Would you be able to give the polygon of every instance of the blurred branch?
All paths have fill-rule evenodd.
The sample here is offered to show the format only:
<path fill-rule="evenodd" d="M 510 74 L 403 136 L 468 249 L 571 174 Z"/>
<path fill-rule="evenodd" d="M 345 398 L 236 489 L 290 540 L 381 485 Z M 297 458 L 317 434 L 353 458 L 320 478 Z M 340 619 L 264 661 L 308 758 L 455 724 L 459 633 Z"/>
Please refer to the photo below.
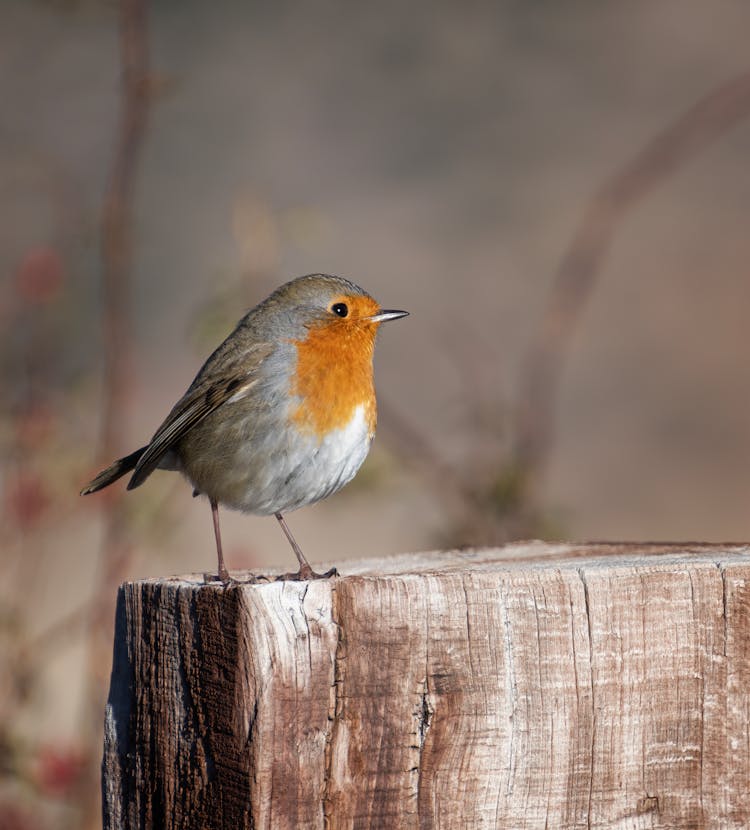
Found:
<path fill-rule="evenodd" d="M 428 483 L 433 492 L 448 512 L 463 520 L 469 515 L 473 521 L 482 522 L 483 517 L 475 502 L 474 493 L 462 480 L 456 470 L 444 463 L 438 452 L 424 435 L 424 431 L 390 404 L 387 399 L 381 397 L 379 404 L 385 435 L 392 451 L 407 462 L 412 469 Z"/>
<path fill-rule="evenodd" d="M 130 312 L 131 274 L 133 255 L 133 201 L 136 170 L 145 133 L 149 103 L 149 75 L 147 12 L 148 0 L 121 0 L 119 6 L 119 24 L 122 71 L 120 109 L 114 155 L 103 207 L 101 247 L 103 296 L 104 390 L 104 410 L 101 440 L 101 457 L 107 463 L 122 450 L 124 427 L 128 406 L 132 352 Z M 111 601 L 110 590 L 115 585 L 125 557 L 123 533 L 123 515 L 116 500 L 106 499 L 106 523 L 102 585 L 104 598 Z"/>
<path fill-rule="evenodd" d="M 148 0 L 119 0 L 119 33 L 122 77 L 118 125 L 113 159 L 104 200 L 101 234 L 102 282 L 103 291 L 104 407 L 101 440 L 101 457 L 107 464 L 122 450 L 130 389 L 130 371 L 132 359 L 132 341 L 130 309 L 133 250 L 133 208 L 136 173 L 146 129 L 150 98 L 148 39 Z M 127 523 L 118 498 L 104 498 L 105 528 L 100 569 L 90 632 L 90 697 L 93 709 L 100 711 L 106 694 L 106 671 L 110 661 L 114 591 L 124 572 L 130 553 L 125 531 Z M 98 826 L 98 794 L 82 779 L 83 827 Z M 97 774 L 93 767 L 92 778 Z"/>
<path fill-rule="evenodd" d="M 120 43 L 122 67 L 122 91 L 115 151 L 103 208 L 101 245 L 103 297 L 103 322 L 105 385 L 104 412 L 101 441 L 103 458 L 109 461 L 111 455 L 120 450 L 129 384 L 131 356 L 130 329 L 130 275 L 132 263 L 133 195 L 136 170 L 146 126 L 149 98 L 147 24 L 147 0 L 120 0 Z"/>
<path fill-rule="evenodd" d="M 539 533 L 544 526 L 537 504 L 537 486 L 553 444 L 556 404 L 563 367 L 576 326 L 592 293 L 619 226 L 629 210 L 750 114 L 750 72 L 741 74 L 710 92 L 653 138 L 598 188 L 585 208 L 578 227 L 556 271 L 542 319 L 528 352 L 519 383 L 511 433 L 512 447 L 508 458 L 488 459 L 484 469 L 462 472 L 448 467 L 415 425 L 391 410 L 384 419 L 389 441 L 403 460 L 413 468 L 452 514 L 462 517 L 454 527 L 452 543 L 490 544 Z"/>
<path fill-rule="evenodd" d="M 101 457 L 107 463 L 122 450 L 130 387 L 130 371 L 132 356 L 130 310 L 131 272 L 133 256 L 133 201 L 136 170 L 145 133 L 149 103 L 149 75 L 147 14 L 148 0 L 120 0 L 119 9 L 120 48 L 122 68 L 120 110 L 114 155 L 103 207 L 101 245 L 103 297 L 104 387 L 104 410 L 101 440 Z M 105 499 L 105 533 L 100 594 L 103 610 L 111 607 L 111 593 L 128 557 L 124 536 L 124 516 L 117 499 Z"/>
<path fill-rule="evenodd" d="M 750 114 L 750 73 L 743 73 L 711 91 L 654 137 L 596 191 L 586 207 L 578 227 L 557 269 L 542 320 L 528 353 L 520 384 L 514 431 L 515 440 L 514 465 L 520 476 L 527 501 L 532 498 L 553 443 L 557 396 L 563 366 L 575 328 L 592 293 L 620 223 L 632 208 Z"/>

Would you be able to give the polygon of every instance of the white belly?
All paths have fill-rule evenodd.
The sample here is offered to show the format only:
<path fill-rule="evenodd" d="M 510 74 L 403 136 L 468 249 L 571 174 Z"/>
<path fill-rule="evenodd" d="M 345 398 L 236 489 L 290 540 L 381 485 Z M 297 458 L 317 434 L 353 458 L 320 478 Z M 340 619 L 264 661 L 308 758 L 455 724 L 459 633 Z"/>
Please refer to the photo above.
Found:
<path fill-rule="evenodd" d="M 218 499 L 228 506 L 254 514 L 265 515 L 293 510 L 320 500 L 336 492 L 352 479 L 367 456 L 372 438 L 363 406 L 358 406 L 347 425 L 328 434 L 320 441 L 316 436 L 297 435 L 293 442 L 282 444 L 272 449 L 266 445 L 263 450 L 271 449 L 272 463 L 258 463 L 257 448 L 250 446 L 239 447 L 235 461 L 235 475 L 242 479 L 242 487 L 233 487 L 232 498 Z"/>

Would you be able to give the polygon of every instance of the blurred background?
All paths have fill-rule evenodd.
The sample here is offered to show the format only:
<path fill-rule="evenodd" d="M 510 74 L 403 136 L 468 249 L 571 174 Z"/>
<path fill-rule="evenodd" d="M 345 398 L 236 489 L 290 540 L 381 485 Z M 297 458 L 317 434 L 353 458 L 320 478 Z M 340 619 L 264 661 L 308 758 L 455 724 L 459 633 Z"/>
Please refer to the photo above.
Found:
<path fill-rule="evenodd" d="M 355 482 L 335 498 L 287 517 L 309 559 L 323 561 L 522 538 L 743 540 L 750 536 L 750 351 L 747 347 L 750 300 L 750 114 L 749 5 L 742 0 L 667 0 L 535 2 L 286 3 L 113 0 L 4 0 L 0 6 L 0 389 L 0 828 L 98 827 L 101 729 L 111 658 L 111 626 L 117 583 L 129 579 L 211 569 L 216 561 L 208 506 L 175 474 L 159 473 L 125 498 L 124 484 L 82 500 L 78 489 L 105 463 L 144 444 L 207 356 L 245 311 L 290 277 L 320 271 L 349 276 L 388 307 L 409 309 L 412 316 L 382 331 L 375 360 L 381 419 L 372 454 Z M 223 527 L 229 568 L 292 567 L 293 556 L 274 521 L 223 512 Z"/>

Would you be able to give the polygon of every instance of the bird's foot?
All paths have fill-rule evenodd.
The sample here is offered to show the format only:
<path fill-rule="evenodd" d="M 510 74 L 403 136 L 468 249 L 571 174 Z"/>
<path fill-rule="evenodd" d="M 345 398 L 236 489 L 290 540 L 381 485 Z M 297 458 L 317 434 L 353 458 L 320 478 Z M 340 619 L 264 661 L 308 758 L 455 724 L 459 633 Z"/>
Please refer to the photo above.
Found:
<path fill-rule="evenodd" d="M 339 575 L 337 569 L 334 567 L 323 573 L 319 573 L 313 570 L 311 566 L 306 564 L 300 567 L 299 571 L 282 574 L 274 577 L 250 574 L 247 578 L 239 579 L 232 576 L 226 571 L 217 573 L 207 572 L 203 573 L 204 584 L 220 583 L 226 587 L 240 585 L 267 583 L 274 581 L 304 581 L 331 578 Z"/>
<path fill-rule="evenodd" d="M 256 584 L 262 581 L 271 581 L 268 577 L 249 574 L 247 578 L 242 579 L 238 579 L 232 576 L 226 570 L 218 573 L 205 572 L 203 575 L 204 579 L 204 584 L 220 583 L 226 587 L 234 585 L 239 585 Z"/>
<path fill-rule="evenodd" d="M 276 581 L 303 581 L 319 579 L 327 579 L 339 575 L 335 566 L 324 573 L 319 573 L 313 570 L 309 564 L 305 564 L 300 567 L 299 571 L 280 575 L 276 577 Z"/>

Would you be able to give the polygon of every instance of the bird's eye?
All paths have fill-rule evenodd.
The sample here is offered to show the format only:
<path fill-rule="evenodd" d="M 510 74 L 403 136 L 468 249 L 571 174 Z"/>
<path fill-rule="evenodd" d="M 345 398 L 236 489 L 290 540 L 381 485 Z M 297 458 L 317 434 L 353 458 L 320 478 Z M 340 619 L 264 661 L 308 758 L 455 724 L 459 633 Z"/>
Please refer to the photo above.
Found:
<path fill-rule="evenodd" d="M 349 311 L 348 307 L 345 303 L 339 302 L 332 305 L 331 311 L 338 316 L 344 318 L 348 316 Z"/>

